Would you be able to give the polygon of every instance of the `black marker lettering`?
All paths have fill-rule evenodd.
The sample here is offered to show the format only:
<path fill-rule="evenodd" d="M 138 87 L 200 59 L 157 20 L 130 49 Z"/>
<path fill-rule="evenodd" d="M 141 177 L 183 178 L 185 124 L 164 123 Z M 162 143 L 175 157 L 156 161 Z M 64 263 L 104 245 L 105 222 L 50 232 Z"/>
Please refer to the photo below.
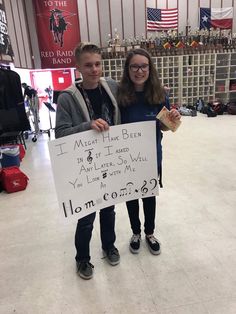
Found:
<path fill-rule="evenodd" d="M 148 192 L 148 188 L 146 187 L 147 183 L 146 179 L 145 181 L 144 179 L 144 183 L 142 187 L 141 186 L 141 191 L 144 195 L 145 194 Z"/>
<path fill-rule="evenodd" d="M 74 183 L 69 181 L 69 183 L 73 185 L 73 186 L 75 190 L 75 185 L 78 179 L 76 179 Z"/>
<path fill-rule="evenodd" d="M 113 200 L 114 199 L 117 198 L 118 194 L 117 196 L 117 192 L 112 192 L 111 196 Z"/>
<path fill-rule="evenodd" d="M 58 156 L 68 153 L 68 152 L 62 150 L 62 145 L 65 145 L 67 143 L 63 143 L 59 144 L 55 145 L 55 146 L 60 148 L 60 153 L 56 155 Z"/>
<path fill-rule="evenodd" d="M 108 152 L 105 156 L 113 155 L 112 154 L 110 151 L 110 147 L 113 147 L 111 146 L 106 146 L 103 148 L 107 148 Z"/>
<path fill-rule="evenodd" d="M 94 202 L 95 201 L 91 200 L 85 203 L 85 205 L 86 209 L 90 208 L 94 206 Z"/>
<path fill-rule="evenodd" d="M 107 193 L 106 192 L 103 196 L 103 198 L 106 202 L 108 199 L 107 197 L 110 195 Z"/>
<path fill-rule="evenodd" d="M 121 188 L 120 191 L 120 197 L 126 196 L 127 194 L 127 188 Z"/>
<path fill-rule="evenodd" d="M 151 185 L 153 180 L 154 182 L 154 187 L 150 190 L 154 190 L 157 185 L 157 180 L 154 178 L 150 180 L 150 183 Z"/>
<path fill-rule="evenodd" d="M 107 139 L 109 143 L 110 141 L 110 136 L 109 131 L 106 136 L 106 133 L 102 132 L 103 141 L 104 143 Z"/>

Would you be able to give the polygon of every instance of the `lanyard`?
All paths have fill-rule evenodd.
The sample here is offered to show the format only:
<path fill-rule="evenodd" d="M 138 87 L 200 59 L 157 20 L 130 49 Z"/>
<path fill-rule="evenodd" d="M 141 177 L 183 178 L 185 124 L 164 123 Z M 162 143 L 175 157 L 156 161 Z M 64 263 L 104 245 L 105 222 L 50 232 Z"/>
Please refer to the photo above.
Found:
<path fill-rule="evenodd" d="M 98 86 L 100 93 L 102 102 L 101 107 L 101 118 L 105 120 L 109 125 L 113 125 L 112 120 L 111 114 L 109 111 L 109 107 L 106 101 L 105 96 L 102 90 L 101 84 L 98 84 Z M 88 109 L 91 121 L 97 119 L 90 100 L 86 91 L 83 87 L 82 84 L 79 84 L 78 86 L 80 90 L 81 91 Z"/>

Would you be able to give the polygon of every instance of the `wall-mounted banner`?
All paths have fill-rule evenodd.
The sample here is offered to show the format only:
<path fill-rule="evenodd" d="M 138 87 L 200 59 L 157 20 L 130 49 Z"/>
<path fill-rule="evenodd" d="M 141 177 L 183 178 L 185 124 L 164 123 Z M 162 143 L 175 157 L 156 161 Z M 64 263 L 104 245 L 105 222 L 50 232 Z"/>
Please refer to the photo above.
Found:
<path fill-rule="evenodd" d="M 49 142 L 49 149 L 56 190 L 62 215 L 67 218 L 75 217 L 77 219 L 87 215 L 97 210 L 119 203 L 129 200 L 158 194 L 157 164 L 156 147 L 156 124 L 154 120 L 147 122 L 141 122 L 110 127 L 109 131 L 99 133 L 93 130 L 79 133 L 68 136 Z"/>
<path fill-rule="evenodd" d="M 50 1 L 38 0 L 34 0 L 35 9 L 37 30 L 41 61 L 42 68 L 62 68 L 73 67 L 75 66 L 74 55 L 74 49 L 80 41 L 80 34 L 78 12 L 77 0 L 66 0 L 60 1 L 54 0 Z"/>
<path fill-rule="evenodd" d="M 6 13 L 5 9 L 4 2 L 3 0 L 0 0 L 0 60 L 3 61 L 13 61 L 13 52 L 8 33 L 8 29 L 7 22 Z"/>

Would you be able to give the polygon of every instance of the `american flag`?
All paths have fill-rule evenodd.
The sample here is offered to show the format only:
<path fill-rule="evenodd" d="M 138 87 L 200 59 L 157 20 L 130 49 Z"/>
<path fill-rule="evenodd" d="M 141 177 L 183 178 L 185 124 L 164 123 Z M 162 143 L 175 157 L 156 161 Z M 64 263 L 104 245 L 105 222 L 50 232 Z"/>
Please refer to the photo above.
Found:
<path fill-rule="evenodd" d="M 170 29 L 177 29 L 178 27 L 178 10 L 177 8 L 173 9 L 165 9 L 147 8 L 147 29 L 148 31 L 152 31 Z"/>

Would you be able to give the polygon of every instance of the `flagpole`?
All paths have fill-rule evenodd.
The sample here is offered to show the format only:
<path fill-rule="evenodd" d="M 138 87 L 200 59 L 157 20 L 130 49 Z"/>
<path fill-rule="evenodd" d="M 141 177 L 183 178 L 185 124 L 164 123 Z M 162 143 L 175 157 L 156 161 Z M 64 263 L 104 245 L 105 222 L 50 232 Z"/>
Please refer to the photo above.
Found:
<path fill-rule="evenodd" d="M 200 22 L 201 24 L 200 17 L 200 0 L 198 0 L 198 24 L 200 29 Z"/>
<path fill-rule="evenodd" d="M 179 0 L 177 0 L 177 6 L 178 18 L 178 22 L 177 26 L 178 24 L 177 30 L 177 34 L 179 34 L 179 11 L 178 13 L 179 9 Z"/>
<path fill-rule="evenodd" d="M 111 38 L 113 38 L 112 27 L 112 22 L 111 9 L 111 5 L 110 0 L 108 0 L 109 13 L 109 17 L 110 29 Z"/>
<path fill-rule="evenodd" d="M 124 21 L 123 6 L 123 0 L 121 0 L 121 10 L 122 24 L 122 40 L 126 39 L 124 37 Z"/>
<path fill-rule="evenodd" d="M 88 17 L 88 13 L 87 0 L 85 0 L 85 6 L 86 20 L 87 31 L 88 41 L 90 41 L 90 33 L 89 28 Z"/>
<path fill-rule="evenodd" d="M 133 10 L 134 24 L 134 38 L 136 38 L 136 26 L 135 23 L 136 25 L 135 12 L 135 0 L 133 0 Z"/>
<path fill-rule="evenodd" d="M 232 36 L 233 34 L 233 29 L 234 17 L 232 20 L 231 33 L 231 39 L 234 37 Z M 232 0 L 233 14 L 234 16 L 234 0 Z"/>
<path fill-rule="evenodd" d="M 145 0 L 145 26 L 146 38 L 147 40 L 147 0 Z"/>
<path fill-rule="evenodd" d="M 97 1 L 97 11 L 98 19 L 98 23 L 99 37 L 100 47 L 102 47 L 101 31 L 100 14 L 99 5 L 99 4 L 98 0 Z"/>

